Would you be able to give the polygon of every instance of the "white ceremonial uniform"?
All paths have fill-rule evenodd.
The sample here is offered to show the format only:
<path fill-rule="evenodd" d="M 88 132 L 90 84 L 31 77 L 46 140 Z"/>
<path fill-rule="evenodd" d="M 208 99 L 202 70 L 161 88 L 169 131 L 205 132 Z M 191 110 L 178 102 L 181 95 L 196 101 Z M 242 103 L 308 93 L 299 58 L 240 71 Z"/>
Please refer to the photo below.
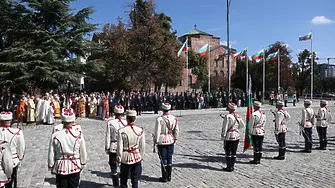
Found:
<path fill-rule="evenodd" d="M 249 133 L 251 135 L 263 136 L 265 132 L 264 130 L 264 126 L 266 121 L 266 115 L 262 112 L 259 110 L 253 112 L 250 118 L 250 122 Z"/>
<path fill-rule="evenodd" d="M 305 126 L 303 127 L 306 128 L 311 128 L 314 124 L 315 126 L 315 117 L 314 110 L 312 108 L 308 107 L 309 108 L 306 108 L 302 110 L 302 114 L 301 125 Z"/>
<path fill-rule="evenodd" d="M 134 164 L 138 162 L 142 161 L 143 158 L 145 153 L 145 140 L 144 129 L 136 126 L 133 125 L 135 124 L 130 124 L 125 127 L 120 129 L 119 130 L 118 134 L 117 149 L 117 161 L 124 164 Z"/>
<path fill-rule="evenodd" d="M 62 124 L 58 124 L 54 126 L 53 129 L 52 134 L 63 129 L 64 129 L 64 125 Z M 75 123 L 72 124 L 72 129 L 70 130 L 79 131 L 77 132 L 82 132 L 81 126 L 79 124 Z"/>
<path fill-rule="evenodd" d="M 291 118 L 290 114 L 286 111 L 282 109 L 276 112 L 275 127 L 275 134 L 284 133 L 285 133 L 289 130 L 288 129 L 286 125 L 286 122 Z"/>
<path fill-rule="evenodd" d="M 0 133 L 0 140 L 6 141 L 11 147 L 12 156 L 13 164 L 13 168 L 14 168 L 19 165 L 19 163 L 23 160 L 24 156 L 25 148 L 25 143 L 23 134 L 22 129 L 7 127 L 0 127 L 1 128 Z"/>
<path fill-rule="evenodd" d="M 67 175 L 77 173 L 83 169 L 86 164 L 87 157 L 85 141 L 83 135 L 81 131 L 73 131 L 74 127 L 68 127 L 70 128 L 65 128 L 52 134 L 49 147 L 48 163 L 48 167 L 51 168 L 53 173 L 61 175 Z"/>
<path fill-rule="evenodd" d="M 222 140 L 226 140 L 233 141 L 238 140 L 240 139 L 239 130 L 245 126 L 245 124 L 241 116 L 235 113 L 230 113 L 225 116 L 223 122 L 221 136 Z"/>
<path fill-rule="evenodd" d="M 174 143 L 177 138 L 179 134 L 179 130 L 178 121 L 176 117 L 172 115 L 162 115 L 156 119 L 155 130 L 155 137 L 157 145 L 169 145 Z"/>
<path fill-rule="evenodd" d="M 120 118 L 121 119 L 114 119 L 108 122 L 107 124 L 107 128 L 105 140 L 105 150 L 110 152 L 111 153 L 116 153 L 117 149 L 117 147 L 118 133 L 119 129 L 123 128 L 127 126 L 127 121 Z"/>
<path fill-rule="evenodd" d="M 7 142 L 3 141 L 1 141 L 0 144 L 0 149 L 1 147 L 0 154 L 0 187 L 2 187 L 9 182 L 9 180 L 13 171 L 12 153 L 11 150 L 10 146 Z"/>
<path fill-rule="evenodd" d="M 317 119 L 316 126 L 319 127 L 328 127 L 329 123 L 327 122 L 332 121 L 332 118 L 330 110 L 326 107 L 320 107 L 317 112 Z"/>

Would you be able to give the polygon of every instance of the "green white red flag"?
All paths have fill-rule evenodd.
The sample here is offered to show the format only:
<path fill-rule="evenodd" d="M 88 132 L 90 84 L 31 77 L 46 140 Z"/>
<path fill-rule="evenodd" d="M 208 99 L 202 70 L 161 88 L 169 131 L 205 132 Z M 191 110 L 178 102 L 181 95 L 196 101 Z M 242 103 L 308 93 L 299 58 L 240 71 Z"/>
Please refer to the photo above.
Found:
<path fill-rule="evenodd" d="M 181 56 L 182 52 L 186 51 L 188 46 L 187 47 L 188 40 L 188 38 L 184 43 L 183 45 L 178 52 L 177 55 L 179 58 Z"/>
<path fill-rule="evenodd" d="M 249 74 L 249 85 L 248 89 L 247 104 L 246 124 L 245 132 L 244 147 L 244 153 L 247 149 L 251 148 L 252 144 L 252 140 L 250 135 L 249 134 L 250 121 L 251 116 L 252 112 L 252 94 L 251 78 Z"/>
<path fill-rule="evenodd" d="M 265 52 L 263 48 L 262 50 L 257 53 L 256 54 L 252 56 L 252 60 L 255 61 L 259 60 L 260 59 L 264 58 L 265 54 Z"/>
<path fill-rule="evenodd" d="M 241 51 L 238 53 L 234 55 L 234 58 L 246 57 L 247 55 L 247 47 L 245 48 Z"/>
<path fill-rule="evenodd" d="M 278 60 L 278 51 L 276 52 L 271 54 L 270 53 L 266 59 L 267 62 L 270 61 Z"/>
<path fill-rule="evenodd" d="M 202 47 L 198 50 L 197 54 L 201 57 L 205 56 L 209 51 L 209 44 L 208 43 Z"/>
<path fill-rule="evenodd" d="M 308 33 L 308 34 L 303 36 L 299 36 L 299 41 L 305 41 L 313 39 L 312 38 L 312 32 Z"/>

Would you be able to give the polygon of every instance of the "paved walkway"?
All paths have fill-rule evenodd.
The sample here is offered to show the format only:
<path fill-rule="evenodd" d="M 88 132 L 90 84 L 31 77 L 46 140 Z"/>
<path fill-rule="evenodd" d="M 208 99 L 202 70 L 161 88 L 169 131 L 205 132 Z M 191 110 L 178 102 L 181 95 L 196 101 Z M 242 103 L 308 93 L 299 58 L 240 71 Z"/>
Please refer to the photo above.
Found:
<path fill-rule="evenodd" d="M 222 171 L 224 156 L 220 134 L 222 120 L 218 114 L 227 112 L 222 109 L 194 110 L 182 111 L 179 120 L 181 133 L 175 148 L 174 163 L 172 182 L 163 184 L 157 181 L 160 175 L 160 164 L 157 153 L 152 153 L 152 143 L 151 134 L 154 129 L 155 114 L 144 114 L 136 120 L 136 124 L 146 129 L 146 154 L 144 158 L 142 178 L 140 182 L 140 187 L 150 188 L 165 187 L 183 188 L 190 187 L 202 188 L 213 187 L 257 187 L 261 186 L 268 187 L 301 187 L 305 188 L 314 187 L 334 187 L 335 183 L 334 175 L 335 163 L 335 124 L 329 128 L 329 146 L 327 151 L 320 151 L 314 150 L 310 155 L 297 152 L 303 147 L 303 138 L 299 134 L 299 129 L 297 123 L 301 117 L 302 103 L 295 107 L 286 108 L 293 118 L 288 124 L 289 130 L 287 137 L 287 155 L 285 161 L 272 160 L 272 157 L 277 155 L 277 145 L 273 133 L 273 115 L 268 111 L 275 108 L 271 106 L 264 106 L 267 117 L 266 134 L 264 142 L 264 157 L 259 166 L 247 164 L 252 156 L 252 150 L 243 153 L 243 138 L 240 142 L 236 167 L 236 171 L 229 173 Z M 53 126 L 42 125 L 24 127 L 24 134 L 26 141 L 26 155 L 18 174 L 18 187 L 31 188 L 55 187 L 55 177 L 51 175 L 47 168 L 48 145 Z M 78 123 L 82 125 L 87 146 L 89 159 L 88 164 L 81 177 L 81 188 L 90 188 L 111 187 L 110 170 L 108 164 L 108 157 L 104 151 L 104 140 L 106 121 L 87 119 L 79 119 Z M 316 130 L 313 134 L 314 148 L 318 145 Z M 240 108 L 236 111 L 245 117 L 246 108 Z M 175 111 L 171 113 L 179 116 L 181 111 Z M 335 113 L 335 106 L 330 106 L 331 110 Z M 316 103 L 313 107 L 318 107 Z M 244 129 L 241 134 L 244 135 Z"/>

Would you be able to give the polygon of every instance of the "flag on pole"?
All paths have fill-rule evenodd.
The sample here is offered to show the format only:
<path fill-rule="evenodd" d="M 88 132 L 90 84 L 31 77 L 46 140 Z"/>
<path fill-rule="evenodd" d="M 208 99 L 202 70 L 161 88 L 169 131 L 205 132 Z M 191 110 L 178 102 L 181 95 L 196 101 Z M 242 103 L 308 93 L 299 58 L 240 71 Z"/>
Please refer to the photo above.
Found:
<path fill-rule="evenodd" d="M 276 53 L 269 54 L 267 58 L 266 59 L 267 63 L 269 61 L 278 60 L 278 52 L 274 52 Z"/>
<path fill-rule="evenodd" d="M 250 135 L 249 134 L 250 121 L 251 116 L 252 112 L 252 94 L 251 87 L 252 89 L 251 82 L 251 78 L 249 74 L 249 84 L 247 100 L 247 106 L 246 123 L 245 135 L 244 146 L 244 153 L 247 149 L 251 148 L 252 144 L 252 140 Z"/>
<path fill-rule="evenodd" d="M 299 41 L 305 41 L 313 39 L 312 38 L 312 32 L 308 33 L 308 34 L 303 36 L 299 36 Z"/>
<path fill-rule="evenodd" d="M 182 52 L 186 51 L 188 46 L 187 47 L 188 40 L 188 38 L 184 43 L 183 45 L 178 52 L 177 55 L 179 58 L 181 56 Z"/>
<path fill-rule="evenodd" d="M 247 47 L 245 48 L 241 51 L 233 56 L 235 57 L 233 58 L 238 58 L 247 56 Z"/>
<path fill-rule="evenodd" d="M 265 53 L 263 48 L 262 50 L 257 53 L 256 54 L 252 56 L 252 60 L 254 61 L 264 58 Z"/>
<path fill-rule="evenodd" d="M 198 50 L 197 55 L 198 53 L 200 57 L 205 56 L 209 51 L 209 44 L 208 43 L 202 47 Z"/>

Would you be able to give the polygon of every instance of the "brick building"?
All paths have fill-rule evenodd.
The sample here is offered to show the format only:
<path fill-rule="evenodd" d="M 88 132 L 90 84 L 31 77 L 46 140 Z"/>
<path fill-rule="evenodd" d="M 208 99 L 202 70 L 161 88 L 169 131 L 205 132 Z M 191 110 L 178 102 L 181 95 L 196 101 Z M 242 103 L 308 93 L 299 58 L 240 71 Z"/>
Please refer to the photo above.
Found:
<path fill-rule="evenodd" d="M 226 89 L 228 85 L 228 70 L 227 57 L 226 52 L 227 46 L 220 44 L 220 37 L 216 37 L 208 33 L 202 31 L 196 28 L 193 29 L 193 30 L 185 34 L 178 39 L 183 43 L 184 43 L 188 37 L 188 48 L 194 52 L 197 52 L 198 50 L 209 42 L 210 42 L 210 72 L 211 86 L 211 90 Z M 170 88 L 168 91 L 179 92 L 185 91 L 186 75 L 186 67 L 183 72 L 184 72 L 183 79 L 179 85 L 175 88 Z M 232 55 L 237 52 L 235 49 L 231 49 L 232 53 L 230 57 L 231 67 L 231 76 L 235 72 L 236 66 L 236 61 Z M 188 87 L 189 85 L 188 91 L 192 90 L 192 85 L 196 83 L 196 76 L 192 74 L 192 70 L 188 70 L 189 72 L 189 82 Z M 185 53 L 183 53 L 181 57 L 185 59 Z M 206 66 L 208 71 L 208 63 Z"/>

